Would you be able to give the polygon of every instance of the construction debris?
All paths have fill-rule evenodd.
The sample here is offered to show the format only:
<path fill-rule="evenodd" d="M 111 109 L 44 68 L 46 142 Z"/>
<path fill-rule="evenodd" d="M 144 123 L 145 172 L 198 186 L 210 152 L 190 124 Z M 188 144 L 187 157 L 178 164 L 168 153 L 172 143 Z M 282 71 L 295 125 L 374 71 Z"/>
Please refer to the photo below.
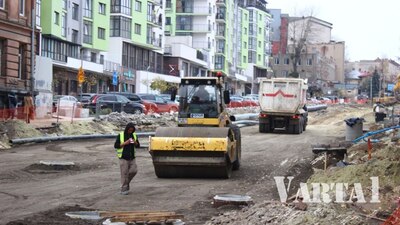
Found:
<path fill-rule="evenodd" d="M 185 217 L 180 214 L 176 214 L 175 212 L 163 211 L 128 211 L 126 212 L 100 212 L 100 217 L 105 218 L 110 218 L 111 222 L 122 222 L 126 223 L 145 224 L 173 224 L 177 220 L 181 220 Z"/>
<path fill-rule="evenodd" d="M 223 195 L 216 195 L 213 199 L 213 203 L 214 207 L 219 207 L 223 205 L 249 205 L 253 203 L 252 199 L 250 196 L 246 196 L 229 194 L 225 194 Z"/>

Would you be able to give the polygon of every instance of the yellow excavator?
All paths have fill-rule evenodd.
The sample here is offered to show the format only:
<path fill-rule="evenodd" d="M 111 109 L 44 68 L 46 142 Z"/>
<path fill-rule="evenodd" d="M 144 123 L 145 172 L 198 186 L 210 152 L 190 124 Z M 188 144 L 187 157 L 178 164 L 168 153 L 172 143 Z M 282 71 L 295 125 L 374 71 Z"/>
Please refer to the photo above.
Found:
<path fill-rule="evenodd" d="M 224 90 L 224 77 L 219 74 L 215 77 L 188 77 L 182 78 L 179 86 L 178 93 L 175 90 L 171 95 L 171 100 L 175 99 L 176 94 L 179 95 L 179 104 L 178 127 L 165 127 L 157 128 L 154 137 L 150 137 L 149 144 L 149 150 L 152 158 L 156 176 L 160 178 L 180 178 L 184 177 L 199 178 L 230 178 L 232 170 L 238 170 L 240 166 L 241 154 L 241 136 L 239 127 L 233 124 L 234 116 L 229 116 L 226 110 L 226 106 L 230 101 L 229 91 Z"/>

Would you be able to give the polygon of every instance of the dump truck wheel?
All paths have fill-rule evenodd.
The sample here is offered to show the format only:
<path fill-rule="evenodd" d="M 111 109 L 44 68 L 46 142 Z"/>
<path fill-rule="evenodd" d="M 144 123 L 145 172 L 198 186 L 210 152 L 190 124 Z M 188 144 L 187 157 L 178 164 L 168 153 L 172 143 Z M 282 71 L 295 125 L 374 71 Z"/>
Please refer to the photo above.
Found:
<path fill-rule="evenodd" d="M 235 125 L 231 125 L 231 127 L 234 133 L 236 141 L 236 158 L 234 162 L 233 161 L 232 169 L 235 170 L 239 170 L 240 166 L 241 156 L 241 134 L 240 129 L 239 127 Z"/>
<path fill-rule="evenodd" d="M 266 123 L 259 123 L 259 132 L 262 133 L 268 133 L 270 129 L 270 125 Z"/>

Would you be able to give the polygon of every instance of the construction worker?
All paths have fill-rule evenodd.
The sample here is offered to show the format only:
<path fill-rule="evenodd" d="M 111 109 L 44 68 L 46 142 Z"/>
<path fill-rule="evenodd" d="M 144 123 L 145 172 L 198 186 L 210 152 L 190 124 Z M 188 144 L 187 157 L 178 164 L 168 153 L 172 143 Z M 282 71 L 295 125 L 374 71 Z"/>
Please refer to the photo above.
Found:
<path fill-rule="evenodd" d="M 135 152 L 135 148 L 141 147 L 139 141 L 135 132 L 135 127 L 133 123 L 127 123 L 125 130 L 118 135 L 115 142 L 114 147 L 115 148 L 120 162 L 121 182 L 121 195 L 127 195 L 129 191 L 129 185 L 134 176 L 137 174 L 137 167 L 135 159 L 136 157 Z"/>

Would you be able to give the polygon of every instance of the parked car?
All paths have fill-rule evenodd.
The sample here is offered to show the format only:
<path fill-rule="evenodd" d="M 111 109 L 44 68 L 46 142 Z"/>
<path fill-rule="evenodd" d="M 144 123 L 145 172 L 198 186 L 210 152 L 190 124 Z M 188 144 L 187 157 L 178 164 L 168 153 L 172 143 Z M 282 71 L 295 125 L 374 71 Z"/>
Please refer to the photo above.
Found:
<path fill-rule="evenodd" d="M 116 94 L 124 96 L 130 100 L 130 101 L 142 104 L 145 106 L 146 110 L 146 112 L 150 113 L 151 112 L 159 112 L 157 104 L 154 103 L 150 101 L 144 100 L 138 95 L 134 93 L 124 92 L 108 92 L 105 94 Z"/>
<path fill-rule="evenodd" d="M 95 95 L 97 93 L 80 93 L 82 94 L 78 94 L 77 97 L 78 101 L 82 103 L 83 104 L 88 103 L 91 97 Z"/>
<path fill-rule="evenodd" d="M 180 96 L 178 95 L 176 95 L 175 100 L 176 101 L 172 101 L 171 98 L 171 94 L 160 94 L 160 96 L 168 101 L 173 102 L 179 105 L 179 100 Z"/>
<path fill-rule="evenodd" d="M 170 102 L 166 100 L 162 97 L 158 95 L 152 94 L 138 94 L 143 100 L 147 100 L 157 104 L 158 110 L 159 113 L 170 112 L 177 112 L 179 108 L 179 105 L 175 103 L 170 101 Z"/>
<path fill-rule="evenodd" d="M 53 97 L 53 101 L 52 106 L 53 104 L 53 112 L 56 112 L 58 107 L 61 108 L 65 108 L 80 107 L 80 103 L 81 104 L 76 97 L 68 95 L 56 95 L 54 96 Z"/>
<path fill-rule="evenodd" d="M 107 109 L 111 110 L 111 112 L 122 112 L 130 113 L 134 114 L 145 113 L 147 112 L 145 106 L 142 104 L 131 101 L 127 98 L 125 96 L 114 94 L 97 94 L 93 96 L 92 97 L 89 103 L 85 105 L 84 104 L 85 108 L 89 108 L 92 112 L 96 112 L 96 106 L 98 107 L 97 108 L 102 110 Z"/>

